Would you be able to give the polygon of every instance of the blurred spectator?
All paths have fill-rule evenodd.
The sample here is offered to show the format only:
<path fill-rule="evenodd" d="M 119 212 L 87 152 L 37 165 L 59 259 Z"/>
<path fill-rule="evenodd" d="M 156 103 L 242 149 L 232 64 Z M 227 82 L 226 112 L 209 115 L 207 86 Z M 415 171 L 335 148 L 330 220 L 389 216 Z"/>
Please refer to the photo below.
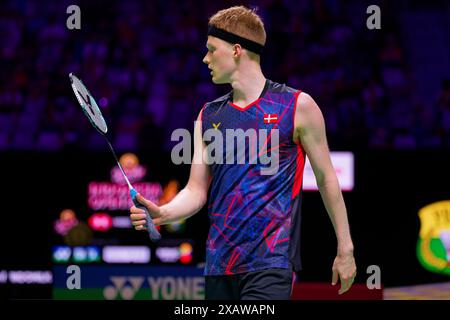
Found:
<path fill-rule="evenodd" d="M 103 139 L 92 129 L 78 108 L 68 83 L 68 72 L 79 74 L 101 106 L 118 150 L 131 151 L 138 149 L 167 150 L 171 148 L 170 135 L 175 128 L 185 128 L 192 131 L 195 119 L 204 103 L 227 92 L 230 87 L 213 85 L 202 59 L 205 53 L 206 32 L 209 15 L 217 10 L 235 4 L 228 1 L 191 0 L 180 3 L 161 0 L 147 2 L 134 0 L 100 2 L 82 1 L 82 29 L 69 31 L 65 26 L 65 10 L 72 1 L 47 2 L 6 0 L 1 3 L 0 24 L 3 44 L 0 50 L 0 149 L 25 149 L 58 150 L 62 148 L 79 148 L 105 150 Z M 258 9 L 266 24 L 269 37 L 261 61 L 265 75 L 269 78 L 303 90 L 311 94 L 322 108 L 328 129 L 330 148 L 372 147 L 377 148 L 431 148 L 450 147 L 450 80 L 445 80 L 435 108 L 428 108 L 410 96 L 407 70 L 404 64 L 407 52 L 402 49 L 399 32 L 393 27 L 386 32 L 367 32 L 362 24 L 354 19 L 355 11 L 364 15 L 360 1 L 284 1 L 264 0 L 259 2 Z M 396 18 L 395 11 L 389 12 L 382 17 Z M 387 26 L 395 26 L 392 20 Z"/>
<path fill-rule="evenodd" d="M 442 134 L 443 141 L 446 147 L 450 147 L 450 79 L 444 79 L 441 86 L 441 90 L 438 96 L 437 102 L 437 106 L 440 120 L 441 136 Z"/>

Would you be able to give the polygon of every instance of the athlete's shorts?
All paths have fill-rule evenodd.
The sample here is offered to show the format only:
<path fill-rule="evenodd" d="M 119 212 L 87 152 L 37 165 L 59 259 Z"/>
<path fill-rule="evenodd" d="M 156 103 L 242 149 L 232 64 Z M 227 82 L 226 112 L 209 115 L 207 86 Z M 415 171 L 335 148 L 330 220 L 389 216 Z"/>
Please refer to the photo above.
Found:
<path fill-rule="evenodd" d="M 289 300 L 292 292 L 293 282 L 293 275 L 292 268 L 284 269 L 277 268 L 259 271 L 232 275 L 205 276 L 205 300 Z"/>

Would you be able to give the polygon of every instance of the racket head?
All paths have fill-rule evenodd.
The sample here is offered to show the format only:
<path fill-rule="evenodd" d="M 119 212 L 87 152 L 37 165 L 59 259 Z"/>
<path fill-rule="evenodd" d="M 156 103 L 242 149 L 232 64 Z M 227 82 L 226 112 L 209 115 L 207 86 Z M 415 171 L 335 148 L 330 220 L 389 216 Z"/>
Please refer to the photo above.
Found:
<path fill-rule="evenodd" d="M 71 83 L 72 88 L 79 103 L 84 113 L 88 118 L 90 122 L 101 134 L 105 135 L 108 130 L 107 125 L 99 108 L 95 100 L 81 80 L 77 76 L 70 72 L 69 76 Z"/>

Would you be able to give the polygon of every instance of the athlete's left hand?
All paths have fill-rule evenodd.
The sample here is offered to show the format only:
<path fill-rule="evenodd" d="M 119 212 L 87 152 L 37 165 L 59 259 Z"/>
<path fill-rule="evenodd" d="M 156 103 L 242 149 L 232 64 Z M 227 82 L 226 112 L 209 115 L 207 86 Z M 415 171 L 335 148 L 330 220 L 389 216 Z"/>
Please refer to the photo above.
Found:
<path fill-rule="evenodd" d="M 338 281 L 339 276 L 341 283 L 341 287 L 338 293 L 342 294 L 349 290 L 356 276 L 356 267 L 355 260 L 352 253 L 346 253 L 344 254 L 338 254 L 335 259 L 333 265 L 332 269 L 333 273 L 332 278 L 332 285 L 336 285 Z"/>

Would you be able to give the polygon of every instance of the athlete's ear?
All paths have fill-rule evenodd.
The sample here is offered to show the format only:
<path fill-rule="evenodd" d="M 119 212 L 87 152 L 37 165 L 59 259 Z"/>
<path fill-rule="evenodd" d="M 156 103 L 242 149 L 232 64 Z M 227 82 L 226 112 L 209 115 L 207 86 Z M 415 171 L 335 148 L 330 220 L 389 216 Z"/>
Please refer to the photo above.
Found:
<path fill-rule="evenodd" d="M 233 57 L 235 58 L 239 57 L 242 53 L 242 48 L 240 44 L 234 44 L 233 47 Z"/>

